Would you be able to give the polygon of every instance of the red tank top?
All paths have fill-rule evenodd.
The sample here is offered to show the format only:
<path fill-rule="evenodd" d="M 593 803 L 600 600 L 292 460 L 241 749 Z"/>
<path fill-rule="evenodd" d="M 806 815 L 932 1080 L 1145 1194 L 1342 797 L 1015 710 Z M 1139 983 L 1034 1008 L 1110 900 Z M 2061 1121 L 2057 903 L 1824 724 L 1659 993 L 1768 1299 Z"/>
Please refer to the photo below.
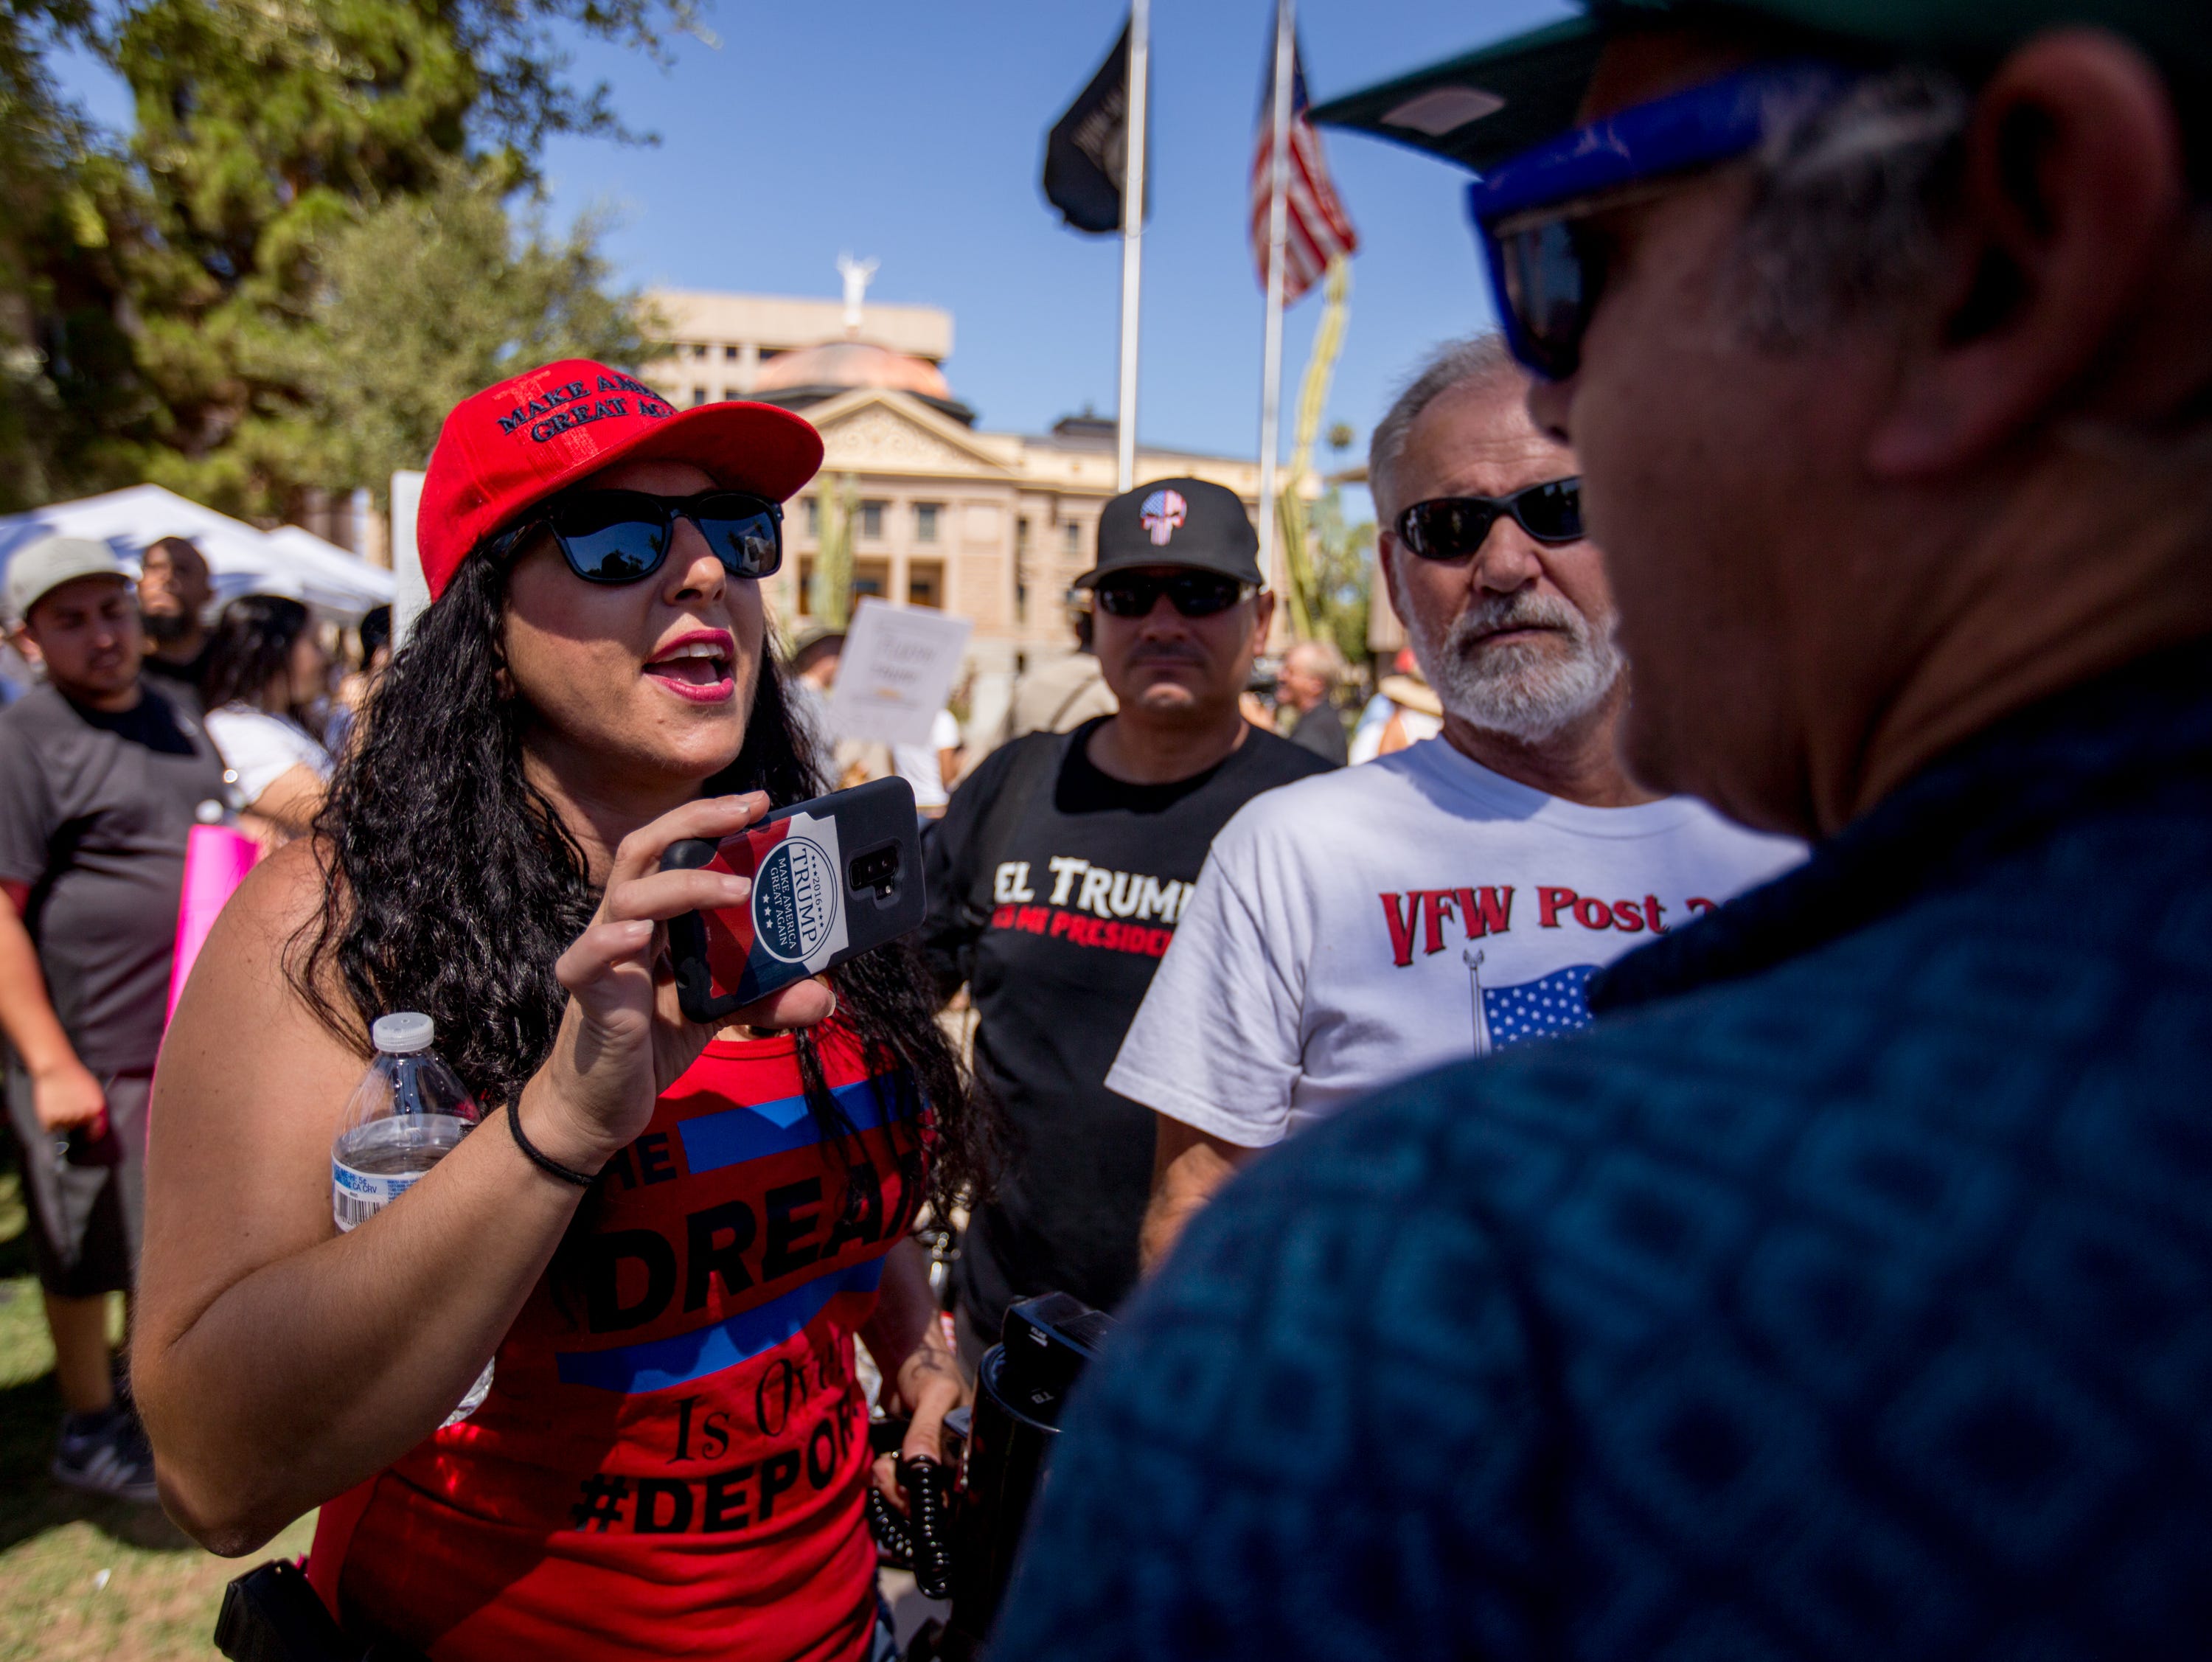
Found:
<path fill-rule="evenodd" d="M 904 1234 L 925 1188 L 914 1093 L 890 1075 L 870 1080 L 848 1036 L 817 1029 L 825 1077 L 847 1121 L 849 1170 L 809 1114 L 791 1038 L 714 1044 L 658 1101 L 649 1127 L 603 1174 L 556 1268 L 540 1281 L 498 1352 L 491 1392 L 469 1421 L 441 1432 L 322 1514 L 310 1574 L 343 1610 L 446 1662 L 539 1658 L 704 1657 L 839 1662 L 861 1653 L 874 1620 L 876 1555 L 861 1511 L 868 1464 L 865 1403 L 854 1374 L 854 1335 L 873 1311 L 883 1255 Z"/>

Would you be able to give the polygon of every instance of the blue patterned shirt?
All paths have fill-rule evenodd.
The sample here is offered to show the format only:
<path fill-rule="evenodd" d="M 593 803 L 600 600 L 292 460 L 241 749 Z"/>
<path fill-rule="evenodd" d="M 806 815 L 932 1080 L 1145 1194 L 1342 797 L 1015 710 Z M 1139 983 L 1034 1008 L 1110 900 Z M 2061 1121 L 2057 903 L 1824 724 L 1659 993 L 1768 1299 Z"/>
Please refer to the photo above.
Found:
<path fill-rule="evenodd" d="M 2166 654 L 2017 716 L 1956 751 L 1782 879 L 1615 965 L 1592 986 L 1599 1026 L 1399 1086 L 1255 1163 L 1198 1219 L 1076 1400 L 992 1660 L 1415 1659 L 2145 1659 L 2212 1654 L 2212 651 Z"/>

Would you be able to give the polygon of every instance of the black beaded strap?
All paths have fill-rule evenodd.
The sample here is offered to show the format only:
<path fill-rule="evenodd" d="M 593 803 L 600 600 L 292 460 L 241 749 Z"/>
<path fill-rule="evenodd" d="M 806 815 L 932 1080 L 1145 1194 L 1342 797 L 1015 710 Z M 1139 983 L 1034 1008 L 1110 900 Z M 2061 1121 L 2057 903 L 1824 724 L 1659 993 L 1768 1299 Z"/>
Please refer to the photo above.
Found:
<path fill-rule="evenodd" d="M 579 1172 L 554 1160 L 531 1143 L 520 1124 L 519 1105 L 510 1105 L 506 1111 L 506 1117 L 515 1143 L 533 1165 L 549 1175 L 578 1187 L 589 1188 L 596 1179 L 593 1176 Z"/>

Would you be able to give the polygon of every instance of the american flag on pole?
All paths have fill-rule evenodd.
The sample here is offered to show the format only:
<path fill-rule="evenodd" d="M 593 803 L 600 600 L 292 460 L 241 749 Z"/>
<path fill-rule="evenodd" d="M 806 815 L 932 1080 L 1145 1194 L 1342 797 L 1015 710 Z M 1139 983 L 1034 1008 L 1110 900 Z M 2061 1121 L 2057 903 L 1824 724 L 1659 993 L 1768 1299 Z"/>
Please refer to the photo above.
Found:
<path fill-rule="evenodd" d="M 1287 156 L 1286 214 L 1283 301 L 1287 307 L 1323 277 L 1332 257 L 1355 253 L 1358 239 L 1329 177 L 1318 135 L 1307 117 L 1308 101 L 1302 63 L 1293 38 L 1291 115 Z M 1261 287 L 1267 287 L 1270 231 L 1276 46 L 1271 29 L 1251 172 L 1251 240 Z"/>

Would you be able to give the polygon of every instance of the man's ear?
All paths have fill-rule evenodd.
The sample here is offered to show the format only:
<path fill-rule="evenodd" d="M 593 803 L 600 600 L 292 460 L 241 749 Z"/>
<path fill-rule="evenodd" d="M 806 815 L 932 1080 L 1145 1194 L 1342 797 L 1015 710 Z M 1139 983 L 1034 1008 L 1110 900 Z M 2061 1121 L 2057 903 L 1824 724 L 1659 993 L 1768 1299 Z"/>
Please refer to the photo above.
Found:
<path fill-rule="evenodd" d="M 1255 654 L 1265 652 L 1277 600 L 1272 591 L 1262 589 L 1255 594 L 1253 648 Z"/>
<path fill-rule="evenodd" d="M 1867 463 L 1876 476 L 1908 478 L 1940 473 L 1972 461 L 2033 424 L 2114 345 L 2173 247 L 2189 204 L 2182 143 L 2169 90 L 2155 67 L 2131 45 L 2102 31 L 2066 27 L 2038 37 L 2010 55 L 1979 93 L 1965 140 L 1966 153 L 1937 297 L 1924 338 L 1911 346 L 1891 411 L 1869 437 Z"/>
<path fill-rule="evenodd" d="M 43 661 L 33 630 L 27 621 L 17 624 L 8 632 L 9 642 L 27 661 L 35 667 L 42 664 Z"/>

